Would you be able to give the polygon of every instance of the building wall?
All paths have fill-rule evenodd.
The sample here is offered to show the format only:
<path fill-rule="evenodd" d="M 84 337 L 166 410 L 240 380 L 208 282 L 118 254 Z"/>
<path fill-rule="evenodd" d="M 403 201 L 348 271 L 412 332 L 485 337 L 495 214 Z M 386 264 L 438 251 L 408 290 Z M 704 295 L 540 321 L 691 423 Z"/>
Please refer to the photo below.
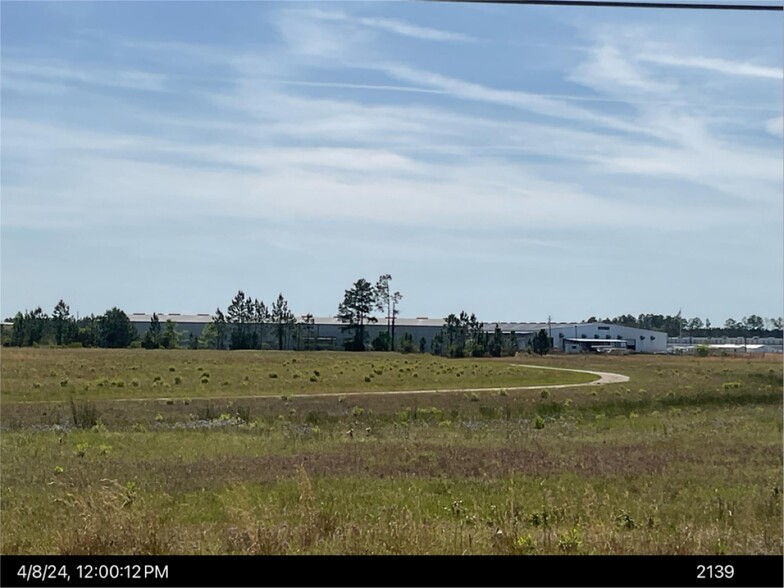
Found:
<path fill-rule="evenodd" d="M 557 323 L 553 325 L 514 323 L 514 329 L 510 328 L 511 323 L 498 323 L 504 333 L 515 330 L 518 340 L 519 349 L 524 350 L 533 336 L 542 328 L 551 335 L 554 347 L 563 351 L 566 338 L 613 339 L 625 339 L 629 349 L 646 353 L 665 353 L 667 348 L 667 333 L 604 323 L 585 323 L 569 324 Z M 396 348 L 403 333 L 411 333 L 415 349 L 419 350 L 420 340 L 424 337 L 426 351 L 430 351 L 433 338 L 442 330 L 442 319 L 399 319 L 395 328 Z M 342 330 L 343 324 L 333 318 L 316 319 L 314 334 L 321 343 L 321 347 L 342 350 L 344 341 L 352 337 L 354 332 Z M 177 331 L 184 332 L 186 341 L 189 333 L 198 338 L 204 328 L 211 320 L 208 315 L 171 315 L 159 314 L 159 319 L 163 327 L 167 319 L 177 323 Z M 134 314 L 129 317 L 141 336 L 148 330 L 151 316 L 146 314 Z M 369 346 L 377 335 L 387 329 L 386 320 L 382 319 L 378 323 L 366 325 L 367 343 Z M 264 341 L 274 348 L 278 345 L 271 328 L 267 326 L 264 331 Z M 493 333 L 496 323 L 485 323 L 485 330 Z"/>
<path fill-rule="evenodd" d="M 652 331 L 619 325 L 602 323 L 581 323 L 568 326 L 555 327 L 551 329 L 554 346 L 562 350 L 565 338 L 612 339 L 623 339 L 627 341 L 627 348 L 636 352 L 651 353 L 665 353 L 667 348 L 667 336 L 665 332 Z"/>

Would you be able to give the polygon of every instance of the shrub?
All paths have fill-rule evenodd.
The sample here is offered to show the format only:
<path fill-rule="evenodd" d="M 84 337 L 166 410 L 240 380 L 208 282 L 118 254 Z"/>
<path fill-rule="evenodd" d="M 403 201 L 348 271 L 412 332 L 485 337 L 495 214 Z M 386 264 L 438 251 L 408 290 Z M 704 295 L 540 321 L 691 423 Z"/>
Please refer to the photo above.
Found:
<path fill-rule="evenodd" d="M 278 378 L 278 374 L 274 372 L 270 372 L 268 375 L 269 378 L 272 379 L 276 379 Z"/>
<path fill-rule="evenodd" d="M 541 399 L 545 399 L 549 398 L 550 395 L 550 391 L 547 389 L 543 389 L 540 394 Z"/>
<path fill-rule="evenodd" d="M 536 543 L 534 539 L 531 534 L 526 534 L 525 536 L 521 536 L 516 539 L 514 545 L 515 551 L 519 551 L 523 553 L 530 553 L 536 550 Z"/>
<path fill-rule="evenodd" d="M 199 420 L 206 421 L 216 420 L 220 414 L 217 409 L 211 402 L 205 406 L 197 408 L 197 415 Z"/>
<path fill-rule="evenodd" d="M 175 385 L 179 385 L 182 384 L 183 380 L 183 379 L 181 376 L 177 375 L 176 377 L 175 375 L 174 381 Z"/>
<path fill-rule="evenodd" d="M 169 366 L 168 368 L 169 372 L 175 372 L 176 370 L 175 366 Z"/>
<path fill-rule="evenodd" d="M 544 428 L 545 424 L 545 422 L 543 418 L 539 415 L 537 415 L 534 422 L 534 428 L 538 430 L 540 430 Z"/>
<path fill-rule="evenodd" d="M 71 397 L 69 402 L 70 406 L 73 425 L 78 428 L 87 429 L 91 428 L 98 423 L 98 412 L 94 405 L 88 401 L 80 402 L 78 403 Z"/>
<path fill-rule="evenodd" d="M 60 381 L 60 385 L 61 387 L 65 387 L 67 386 L 69 382 L 68 378 L 65 378 Z"/>
<path fill-rule="evenodd" d="M 138 387 L 140 386 L 140 382 L 139 379 L 135 378 L 131 380 L 130 383 L 132 387 Z"/>
<path fill-rule="evenodd" d="M 237 405 L 237 417 L 245 423 L 250 423 L 251 410 L 249 406 L 243 405 Z"/>
<path fill-rule="evenodd" d="M 565 533 L 560 536 L 558 542 L 558 546 L 561 551 L 568 552 L 577 551 L 582 543 L 582 536 L 577 528 L 573 528 L 572 530 Z"/>

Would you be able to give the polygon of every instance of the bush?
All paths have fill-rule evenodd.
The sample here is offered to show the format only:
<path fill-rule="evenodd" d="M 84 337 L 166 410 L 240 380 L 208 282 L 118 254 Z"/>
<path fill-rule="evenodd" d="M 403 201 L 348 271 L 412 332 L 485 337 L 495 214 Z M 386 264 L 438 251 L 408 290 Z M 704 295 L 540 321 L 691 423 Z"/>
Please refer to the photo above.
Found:
<path fill-rule="evenodd" d="M 73 425 L 78 428 L 85 429 L 89 429 L 98 424 L 98 416 L 99 414 L 95 406 L 89 401 L 80 402 L 78 403 L 71 397 L 69 402 L 70 406 Z"/>
<path fill-rule="evenodd" d="M 205 406 L 197 408 L 197 413 L 198 419 L 204 421 L 208 421 L 215 420 L 219 418 L 219 412 L 215 406 L 211 402 Z"/>
<path fill-rule="evenodd" d="M 251 411 L 250 407 L 245 405 L 237 405 L 237 417 L 245 423 L 250 423 L 250 419 Z"/>

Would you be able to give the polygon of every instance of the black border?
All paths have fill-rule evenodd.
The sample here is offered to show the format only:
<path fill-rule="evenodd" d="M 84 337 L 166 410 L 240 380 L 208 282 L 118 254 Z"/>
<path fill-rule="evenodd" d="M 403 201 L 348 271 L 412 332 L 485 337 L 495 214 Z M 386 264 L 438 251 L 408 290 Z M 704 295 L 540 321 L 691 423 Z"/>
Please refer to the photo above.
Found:
<path fill-rule="evenodd" d="M 174 587 L 325 586 L 587 586 L 641 586 L 709 586 L 784 587 L 784 557 L 772 555 L 728 556 L 610 556 L 594 555 L 509 556 L 230 556 L 28 556 L 0 555 L 0 586 L 157 586 Z M 31 571 L 31 566 L 49 566 L 50 578 L 22 578 L 19 570 Z M 143 577 L 144 566 L 166 567 L 166 578 Z M 127 570 L 126 565 L 139 574 L 137 578 L 112 578 L 108 573 Z M 79 577 L 80 570 L 93 569 L 92 578 Z M 717 577 L 731 565 L 733 577 Z M 705 566 L 702 578 L 698 578 L 699 566 Z"/>

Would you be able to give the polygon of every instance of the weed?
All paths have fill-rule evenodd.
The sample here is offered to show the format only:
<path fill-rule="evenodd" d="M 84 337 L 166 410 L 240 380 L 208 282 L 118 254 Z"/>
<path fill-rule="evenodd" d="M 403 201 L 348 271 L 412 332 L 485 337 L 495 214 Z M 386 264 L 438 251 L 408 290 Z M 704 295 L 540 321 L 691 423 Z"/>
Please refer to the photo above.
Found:
<path fill-rule="evenodd" d="M 68 378 L 65 378 L 60 381 L 60 385 L 61 387 L 65 387 L 67 386 L 69 382 Z"/>
<path fill-rule="evenodd" d="M 71 397 L 69 401 L 73 425 L 78 428 L 85 429 L 93 428 L 98 422 L 98 411 L 94 405 L 89 401 L 77 402 Z"/>
<path fill-rule="evenodd" d="M 572 552 L 577 551 L 582 543 L 582 535 L 576 527 L 569 531 L 560 535 L 558 541 L 558 547 L 561 552 Z"/>
<path fill-rule="evenodd" d="M 534 539 L 531 534 L 526 534 L 517 538 L 514 543 L 514 549 L 519 552 L 526 553 L 530 553 L 536 551 L 536 543 Z"/>
<path fill-rule="evenodd" d="M 547 389 L 543 389 L 540 394 L 541 399 L 548 399 L 550 396 L 550 391 Z"/>
<path fill-rule="evenodd" d="M 272 379 L 276 379 L 278 378 L 278 374 L 275 372 L 270 372 L 268 375 L 269 378 Z"/>
<path fill-rule="evenodd" d="M 219 415 L 217 408 L 211 403 L 209 403 L 204 406 L 197 408 L 197 412 L 198 420 L 203 421 L 209 421 L 216 420 Z"/>
<path fill-rule="evenodd" d="M 623 512 L 616 516 L 616 520 L 621 527 L 628 530 L 632 530 L 637 526 L 634 520 L 631 515 L 627 512 Z"/>
<path fill-rule="evenodd" d="M 542 430 L 545 426 L 545 422 L 543 418 L 539 415 L 537 415 L 534 422 L 534 428 L 538 430 Z"/>
<path fill-rule="evenodd" d="M 75 452 L 76 456 L 80 458 L 84 458 L 86 454 L 86 452 L 89 446 L 88 443 L 82 442 L 83 443 L 79 443 L 76 445 Z"/>
<path fill-rule="evenodd" d="M 238 418 L 245 423 L 250 423 L 251 412 L 251 408 L 246 405 L 238 405 L 236 411 Z"/>

